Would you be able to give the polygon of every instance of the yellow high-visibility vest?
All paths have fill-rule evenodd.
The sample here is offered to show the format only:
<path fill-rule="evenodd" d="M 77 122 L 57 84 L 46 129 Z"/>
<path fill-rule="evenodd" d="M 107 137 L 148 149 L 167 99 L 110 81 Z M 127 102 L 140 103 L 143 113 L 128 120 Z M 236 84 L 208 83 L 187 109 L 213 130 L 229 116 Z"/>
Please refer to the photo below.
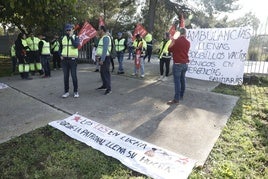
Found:
<path fill-rule="evenodd" d="M 50 46 L 49 42 L 48 42 L 44 40 L 42 40 L 43 44 L 42 50 L 41 53 L 43 55 L 50 55 Z"/>
<path fill-rule="evenodd" d="M 103 39 L 104 37 L 108 37 L 109 39 L 109 45 L 106 55 L 109 56 L 111 51 L 111 39 L 108 35 L 104 35 L 99 41 L 96 51 L 97 56 L 101 56 L 103 51 Z"/>
<path fill-rule="evenodd" d="M 40 39 L 36 37 L 28 37 L 26 40 L 27 44 L 30 49 L 26 49 L 28 50 L 33 51 L 38 51 L 38 45 L 40 41 Z"/>
<path fill-rule="evenodd" d="M 159 57 L 160 59 L 164 56 L 163 55 L 167 58 L 171 57 L 169 54 L 168 48 L 172 41 L 169 39 L 164 45 L 164 41 L 161 42 L 160 47 L 161 47 L 160 50 Z"/>
<path fill-rule="evenodd" d="M 125 42 L 125 39 L 123 38 L 119 40 L 117 39 L 115 39 L 115 43 L 116 51 L 119 52 L 125 49 L 125 44 L 124 46 Z"/>
<path fill-rule="evenodd" d="M 78 58 L 78 48 L 74 47 L 72 44 L 72 43 L 71 39 L 68 40 L 67 36 L 64 36 L 62 40 L 62 51 L 61 55 L 64 57 L 67 57 Z M 75 36 L 74 34 L 72 38 L 75 38 Z"/>

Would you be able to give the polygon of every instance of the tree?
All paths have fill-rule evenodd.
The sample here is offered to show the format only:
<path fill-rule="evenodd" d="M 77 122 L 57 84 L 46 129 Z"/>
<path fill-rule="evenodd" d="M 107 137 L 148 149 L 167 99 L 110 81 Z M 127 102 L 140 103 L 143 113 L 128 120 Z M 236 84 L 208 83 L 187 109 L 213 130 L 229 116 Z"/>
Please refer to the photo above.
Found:
<path fill-rule="evenodd" d="M 73 22 L 82 17 L 86 9 L 82 1 L 72 0 L 64 1 L 66 0 L 41 0 L 43 1 L 30 0 L 24 1 L 11 0 L 7 1 L 0 1 L 0 20 L 4 26 L 16 26 L 20 31 L 25 32 L 33 31 L 37 33 L 38 32 L 45 32 L 49 33 L 50 31 L 61 30 L 63 26 L 66 22 Z"/>

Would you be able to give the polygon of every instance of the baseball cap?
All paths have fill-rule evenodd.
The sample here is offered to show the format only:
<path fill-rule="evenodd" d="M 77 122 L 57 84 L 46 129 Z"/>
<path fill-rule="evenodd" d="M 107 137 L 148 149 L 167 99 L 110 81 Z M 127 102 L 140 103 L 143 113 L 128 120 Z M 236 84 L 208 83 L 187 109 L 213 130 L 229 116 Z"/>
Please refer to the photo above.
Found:
<path fill-rule="evenodd" d="M 66 24 L 65 27 L 65 31 L 70 30 L 74 29 L 72 28 L 74 27 L 70 24 Z"/>

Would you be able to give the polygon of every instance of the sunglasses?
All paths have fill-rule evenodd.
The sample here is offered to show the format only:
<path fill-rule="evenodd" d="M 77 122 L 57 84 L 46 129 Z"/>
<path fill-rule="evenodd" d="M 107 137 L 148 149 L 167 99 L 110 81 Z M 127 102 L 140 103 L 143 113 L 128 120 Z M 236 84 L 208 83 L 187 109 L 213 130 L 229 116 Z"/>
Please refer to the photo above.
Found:
<path fill-rule="evenodd" d="M 67 29 L 66 31 L 71 31 L 71 29 Z"/>

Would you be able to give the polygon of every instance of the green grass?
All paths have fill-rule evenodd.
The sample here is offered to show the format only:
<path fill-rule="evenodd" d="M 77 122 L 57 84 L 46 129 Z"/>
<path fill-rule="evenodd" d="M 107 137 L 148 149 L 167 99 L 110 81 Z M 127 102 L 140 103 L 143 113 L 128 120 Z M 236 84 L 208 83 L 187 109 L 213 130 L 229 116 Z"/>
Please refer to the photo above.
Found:
<path fill-rule="evenodd" d="M 49 126 L 45 126 L 4 143 L 0 144 L 0 178 L 77 178 L 108 179 L 149 178 L 145 176 L 129 169 L 123 165 L 117 160 L 107 156 L 97 151 L 82 143 L 72 139 L 60 131 Z M 264 78 L 257 78 L 253 82 L 246 85 L 238 86 L 233 86 L 221 85 L 216 88 L 215 92 L 239 96 L 240 98 L 236 105 L 228 122 L 210 154 L 204 166 L 199 168 L 194 169 L 189 178 L 268 178 L 268 105 L 268 77 Z"/>

